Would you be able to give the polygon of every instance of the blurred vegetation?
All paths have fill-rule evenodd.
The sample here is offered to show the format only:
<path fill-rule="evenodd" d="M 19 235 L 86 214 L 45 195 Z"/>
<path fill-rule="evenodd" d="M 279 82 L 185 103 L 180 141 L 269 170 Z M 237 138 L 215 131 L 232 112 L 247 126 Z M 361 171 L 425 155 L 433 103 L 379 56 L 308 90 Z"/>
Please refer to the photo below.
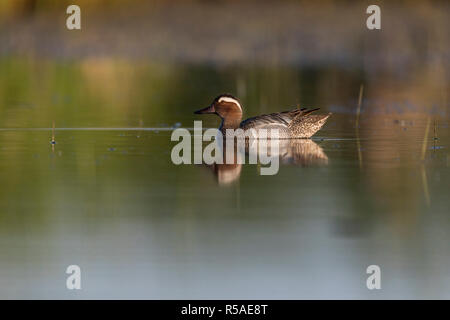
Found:
<path fill-rule="evenodd" d="M 424 113 L 433 105 L 443 114 L 447 114 L 448 104 L 446 94 L 449 90 L 449 36 L 450 6 L 449 1 L 381 1 L 382 15 L 382 31 L 369 31 L 365 26 L 367 1 L 229 1 L 75 1 L 82 7 L 82 31 L 70 31 L 65 28 L 66 8 L 72 1 L 28 0 L 0 1 L 0 57 L 2 65 L 2 82 L 40 92 L 34 103 L 49 105 L 50 95 L 61 95 L 64 88 L 52 86 L 48 81 L 66 85 L 68 90 L 81 90 L 86 97 L 95 94 L 99 100 L 94 101 L 101 109 L 106 102 L 112 110 L 125 102 L 130 106 L 142 103 L 142 111 L 129 111 L 123 104 L 121 112 L 131 112 L 129 117 L 137 121 L 135 114 L 146 113 L 145 105 L 165 110 L 173 97 L 170 93 L 179 85 L 189 88 L 178 107 L 203 104 L 217 94 L 226 91 L 237 94 L 250 107 L 264 112 L 278 109 L 280 105 L 297 103 L 318 105 L 322 107 L 338 104 L 351 113 L 355 105 L 350 105 L 349 96 L 356 96 L 361 82 L 366 82 L 366 99 L 382 101 L 408 100 Z M 199 83 L 197 88 L 189 87 L 192 82 Z M 206 87 L 201 81 L 212 83 Z M 3 85 L 0 90 L 10 92 Z M 17 97 L 9 97 L 17 102 Z"/>

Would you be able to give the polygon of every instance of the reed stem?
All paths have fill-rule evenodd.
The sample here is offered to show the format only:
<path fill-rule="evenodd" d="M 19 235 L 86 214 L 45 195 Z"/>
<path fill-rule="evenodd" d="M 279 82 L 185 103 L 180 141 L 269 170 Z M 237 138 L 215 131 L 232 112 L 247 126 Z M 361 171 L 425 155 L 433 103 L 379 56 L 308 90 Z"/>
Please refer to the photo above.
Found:
<path fill-rule="evenodd" d="M 356 129 L 355 127 L 357 143 L 358 155 L 359 165 L 361 169 L 362 166 L 362 156 L 360 139 L 359 134 L 359 122 L 361 109 L 362 101 L 364 86 L 362 83 L 360 86 L 358 102 L 356 120 Z"/>

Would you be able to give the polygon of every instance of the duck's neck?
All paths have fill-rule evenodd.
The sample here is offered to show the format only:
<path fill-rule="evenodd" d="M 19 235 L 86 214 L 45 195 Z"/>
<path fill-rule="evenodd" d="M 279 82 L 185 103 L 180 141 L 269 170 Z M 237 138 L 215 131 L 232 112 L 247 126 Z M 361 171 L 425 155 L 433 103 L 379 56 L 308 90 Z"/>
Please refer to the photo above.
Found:
<path fill-rule="evenodd" d="M 240 117 L 230 117 L 222 118 L 222 122 L 219 128 L 219 130 L 220 130 L 225 133 L 225 130 L 228 129 L 235 129 L 239 128 L 242 119 L 242 115 L 238 116 Z"/>

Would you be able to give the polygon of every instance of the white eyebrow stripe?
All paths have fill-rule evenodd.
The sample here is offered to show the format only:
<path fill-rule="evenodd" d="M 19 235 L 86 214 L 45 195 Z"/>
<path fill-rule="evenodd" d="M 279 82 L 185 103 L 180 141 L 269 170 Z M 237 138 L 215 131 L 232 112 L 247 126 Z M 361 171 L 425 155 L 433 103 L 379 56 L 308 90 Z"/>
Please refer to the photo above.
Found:
<path fill-rule="evenodd" d="M 237 104 L 238 106 L 241 110 L 242 112 L 242 108 L 237 100 L 230 97 L 221 97 L 218 102 L 222 102 L 223 101 Z"/>

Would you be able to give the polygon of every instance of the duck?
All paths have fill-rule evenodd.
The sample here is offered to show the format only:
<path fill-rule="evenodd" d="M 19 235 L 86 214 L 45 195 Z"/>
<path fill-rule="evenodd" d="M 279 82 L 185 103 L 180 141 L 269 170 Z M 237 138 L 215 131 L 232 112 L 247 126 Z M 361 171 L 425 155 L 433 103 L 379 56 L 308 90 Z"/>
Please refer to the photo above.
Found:
<path fill-rule="evenodd" d="M 226 136 L 226 129 L 240 129 L 245 130 L 255 129 L 255 133 L 260 129 L 278 129 L 280 139 L 311 138 L 315 133 L 321 129 L 331 114 L 310 114 L 321 108 L 307 109 L 309 108 L 296 108 L 291 110 L 268 114 L 259 115 L 242 121 L 243 110 L 241 102 L 234 96 L 230 94 L 221 94 L 215 98 L 211 104 L 205 108 L 195 111 L 194 114 L 214 114 L 220 117 L 222 121 L 219 130 Z"/>

